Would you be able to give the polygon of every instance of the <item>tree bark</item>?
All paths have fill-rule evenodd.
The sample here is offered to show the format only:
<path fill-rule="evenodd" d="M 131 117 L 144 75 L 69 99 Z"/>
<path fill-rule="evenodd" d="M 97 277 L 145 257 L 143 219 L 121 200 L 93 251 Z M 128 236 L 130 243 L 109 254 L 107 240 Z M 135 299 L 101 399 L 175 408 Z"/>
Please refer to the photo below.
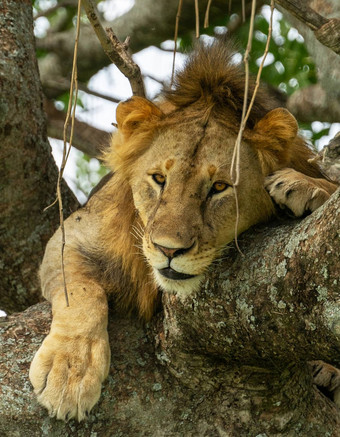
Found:
<path fill-rule="evenodd" d="M 321 359 L 340 366 L 340 304 L 339 300 L 340 240 L 340 189 L 324 206 L 302 221 L 280 222 L 250 230 L 239 239 L 245 256 L 230 248 L 224 259 L 212 269 L 200 291 L 182 302 L 174 295 L 163 295 L 163 311 L 155 316 L 149 327 L 138 327 L 135 322 L 114 314 L 109 322 L 112 356 L 110 375 L 104 386 L 100 401 L 86 422 L 79 424 L 72 421 L 67 424 L 48 418 L 46 412 L 35 402 L 28 380 L 29 362 L 49 329 L 50 311 L 47 303 L 33 307 L 19 315 L 11 316 L 0 325 L 0 373 L 3 378 L 0 390 L 2 401 L 0 408 L 0 432 L 5 435 L 106 436 L 134 435 L 155 436 L 262 436 L 317 437 L 329 435 L 340 436 L 340 413 L 334 403 L 319 391 L 313 383 L 307 360 Z"/>
<path fill-rule="evenodd" d="M 55 200 L 55 192 L 57 173 L 46 134 L 46 121 L 42 106 L 42 95 L 35 53 L 35 45 L 33 35 L 32 6 L 30 0 L 22 1 L 8 0 L 0 4 L 0 39 L 2 47 L 0 53 L 0 164 L 1 184 L 0 207 L 1 221 L 0 226 L 1 242 L 0 308 L 9 311 L 20 310 L 39 300 L 40 293 L 37 272 L 43 253 L 45 244 L 59 223 L 57 207 L 51 208 L 46 212 L 42 211 Z M 77 206 L 77 202 L 65 185 L 63 189 L 65 216 Z"/>

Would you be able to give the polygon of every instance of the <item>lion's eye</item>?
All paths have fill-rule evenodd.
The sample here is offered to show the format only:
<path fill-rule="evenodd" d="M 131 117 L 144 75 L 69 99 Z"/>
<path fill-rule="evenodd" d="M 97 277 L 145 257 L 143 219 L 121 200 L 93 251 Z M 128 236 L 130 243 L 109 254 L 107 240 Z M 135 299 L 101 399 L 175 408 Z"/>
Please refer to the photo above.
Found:
<path fill-rule="evenodd" d="M 219 181 L 218 181 L 214 183 L 210 190 L 209 195 L 212 195 L 220 193 L 226 190 L 229 186 L 227 183 Z"/>
<path fill-rule="evenodd" d="M 157 173 L 152 175 L 153 180 L 159 185 L 162 186 L 164 186 L 165 182 L 165 176 L 164 176 L 161 174 L 160 174 Z"/>

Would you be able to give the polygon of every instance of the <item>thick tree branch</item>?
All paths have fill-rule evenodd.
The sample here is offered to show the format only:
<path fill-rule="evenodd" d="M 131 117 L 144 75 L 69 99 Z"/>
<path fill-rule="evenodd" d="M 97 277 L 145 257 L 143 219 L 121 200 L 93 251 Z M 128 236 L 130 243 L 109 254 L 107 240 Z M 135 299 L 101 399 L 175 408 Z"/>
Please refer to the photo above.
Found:
<path fill-rule="evenodd" d="M 302 116 L 302 118 L 309 122 L 314 120 L 327 121 L 338 121 L 340 94 L 339 84 L 340 80 L 340 57 L 333 51 L 324 46 L 317 40 L 313 31 L 285 9 L 281 7 L 279 8 L 291 25 L 297 28 L 304 38 L 306 46 L 314 61 L 317 67 L 318 77 L 318 85 L 309 88 L 305 90 L 301 89 L 289 99 L 288 105 L 297 117 Z M 340 11 L 340 3 L 336 0 L 319 1 L 305 0 L 304 3 L 311 7 L 320 15 L 328 18 L 335 17 L 339 17 Z M 306 105 L 302 110 L 301 101 L 305 101 Z M 313 120 L 309 119 L 313 116 Z"/>
<path fill-rule="evenodd" d="M 31 435 L 49 434 L 87 436 L 92 433 L 102 436 L 109 434 L 138 435 L 146 429 L 149 435 L 221 435 L 234 436 L 266 434 L 291 437 L 331 435 L 339 436 L 340 414 L 335 405 L 314 387 L 307 361 L 319 359 L 340 365 L 340 306 L 338 294 L 340 238 L 340 189 L 324 206 L 302 221 L 289 221 L 247 232 L 240 239 L 245 258 L 232 248 L 209 274 L 200 291 L 182 302 L 174 295 L 163 295 L 164 312 L 155 317 L 149 331 L 136 327 L 135 322 L 113 315 L 109 324 L 112 354 L 111 370 L 100 401 L 87 422 L 66 424 L 47 417 L 46 413 L 34 400 L 27 374 L 31 358 L 49 329 L 50 313 L 48 304 L 33 307 L 22 314 L 10 318 L 0 325 L 0 343 L 3 347 L 0 359 L 0 372 L 4 377 L 0 389 L 2 393 L 0 431 L 4 434 L 25 429 Z"/>
<path fill-rule="evenodd" d="M 304 0 L 276 0 L 276 2 L 290 12 L 303 23 L 310 27 L 314 31 L 320 28 L 329 21 L 324 17 L 319 14 L 314 10 L 307 5 Z"/>
<path fill-rule="evenodd" d="M 322 149 L 316 156 L 314 159 L 318 161 L 325 174 L 331 179 L 335 181 L 340 185 L 340 131 L 329 143 L 329 144 Z"/>
<path fill-rule="evenodd" d="M 321 15 L 316 11 L 308 6 L 304 0 L 276 0 L 276 2 L 296 17 L 301 22 L 308 26 L 313 31 L 315 36 L 321 43 L 335 52 L 335 53 L 340 54 L 340 19 L 336 18 L 332 18 L 328 19 Z"/>

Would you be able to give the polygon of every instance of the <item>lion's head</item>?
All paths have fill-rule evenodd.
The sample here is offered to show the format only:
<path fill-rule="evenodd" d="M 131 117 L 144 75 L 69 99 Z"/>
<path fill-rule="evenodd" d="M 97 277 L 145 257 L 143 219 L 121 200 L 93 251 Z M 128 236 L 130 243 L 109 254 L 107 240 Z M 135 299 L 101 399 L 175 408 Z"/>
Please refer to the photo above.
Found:
<path fill-rule="evenodd" d="M 235 238 L 236 208 L 235 194 L 230 175 L 232 156 L 239 127 L 244 85 L 244 78 L 239 68 L 230 62 L 231 52 L 219 45 L 210 48 L 203 48 L 191 58 L 183 73 L 179 74 L 174 91 L 167 93 L 164 101 L 158 106 L 143 98 L 135 97 L 119 105 L 117 111 L 118 133 L 114 136 L 111 150 L 107 156 L 107 161 L 114 170 L 130 186 L 134 205 L 143 227 L 142 246 L 144 255 L 152 269 L 157 284 L 164 290 L 185 295 L 198 287 L 207 269 L 221 254 L 224 247 Z M 273 214 L 273 204 L 264 187 L 264 177 L 273 171 L 286 166 L 290 162 L 292 150 L 297 144 L 297 124 L 293 116 L 285 109 L 277 108 L 269 110 L 265 98 L 260 96 L 255 105 L 245 129 L 241 145 L 240 180 L 237 189 L 239 211 L 238 234 L 259 222 L 267 220 Z"/>

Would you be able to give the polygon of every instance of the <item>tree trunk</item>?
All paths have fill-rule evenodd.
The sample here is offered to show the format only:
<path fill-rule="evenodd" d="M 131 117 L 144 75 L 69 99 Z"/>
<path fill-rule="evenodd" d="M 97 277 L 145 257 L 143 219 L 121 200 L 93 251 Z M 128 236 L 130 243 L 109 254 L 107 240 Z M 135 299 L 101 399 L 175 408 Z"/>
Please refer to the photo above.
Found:
<path fill-rule="evenodd" d="M 334 403 L 320 392 L 313 383 L 307 360 L 321 359 L 336 365 L 340 365 L 340 304 L 339 300 L 340 242 L 340 189 L 324 206 L 304 220 L 281 222 L 249 231 L 239 239 L 244 256 L 231 248 L 224 258 L 209 274 L 200 291 L 182 302 L 174 295 L 163 295 L 163 312 L 156 316 L 148 328 L 137 327 L 136 323 L 115 315 L 111 318 L 109 326 L 112 355 L 111 371 L 98 404 L 87 422 L 79 424 L 72 421 L 67 424 L 48 418 L 46 412 L 35 402 L 28 380 L 29 363 L 48 329 L 50 318 L 49 305 L 45 303 L 5 320 L 0 326 L 0 342 L 3 346 L 0 356 L 0 374 L 4 377 L 1 386 L 0 433 L 11 436 L 42 435 L 69 436 L 135 436 L 278 436 L 301 437 L 340 436 L 340 413 Z"/>
<path fill-rule="evenodd" d="M 37 271 L 42 258 L 45 245 L 59 221 L 57 207 L 50 208 L 46 213 L 42 211 L 55 200 L 55 193 L 57 173 L 46 134 L 46 121 L 42 106 L 42 95 L 37 66 L 33 33 L 32 6 L 30 1 L 7 0 L 0 3 L 0 39 L 1 43 L 0 60 L 0 165 L 1 182 L 0 207 L 1 220 L 0 227 L 1 241 L 0 309 L 10 311 L 23 309 L 39 300 L 40 290 L 37 275 Z M 65 215 L 75 208 L 78 203 L 64 185 L 64 207 Z"/>

